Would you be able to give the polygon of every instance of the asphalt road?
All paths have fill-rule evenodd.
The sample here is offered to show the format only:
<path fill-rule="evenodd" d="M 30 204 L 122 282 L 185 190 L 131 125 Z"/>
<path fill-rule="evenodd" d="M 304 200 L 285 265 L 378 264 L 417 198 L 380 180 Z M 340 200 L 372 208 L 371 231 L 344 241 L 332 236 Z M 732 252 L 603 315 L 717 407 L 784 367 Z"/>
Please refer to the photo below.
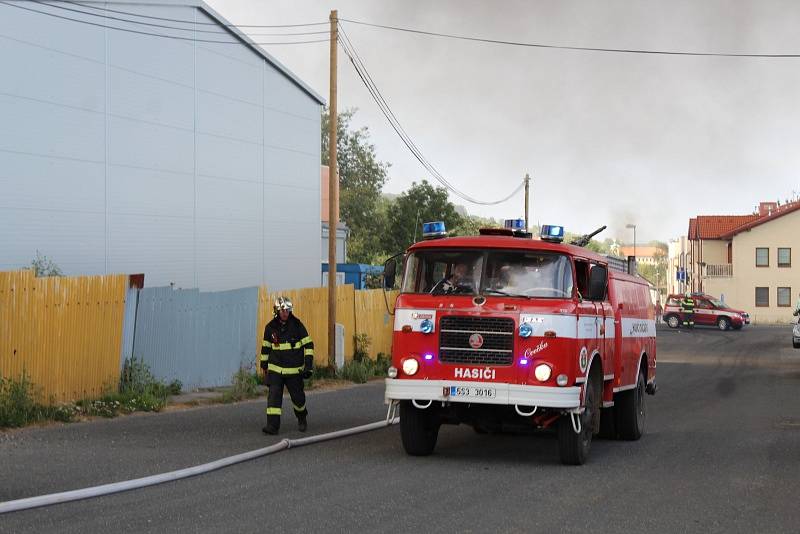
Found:
<path fill-rule="evenodd" d="M 100 498 L 0 516 L 0 532 L 253 532 L 257 531 L 514 532 L 799 532 L 800 520 L 800 350 L 792 350 L 789 328 L 755 327 L 739 332 L 659 330 L 658 395 L 648 398 L 647 434 L 638 442 L 594 441 L 588 465 L 572 467 L 560 465 L 555 436 L 477 435 L 469 427 L 443 427 L 435 455 L 414 459 L 403 452 L 397 427 L 287 451 L 191 479 Z M 264 401 L 27 430 L 0 435 L 0 501 L 112 482 L 177 469 L 264 446 L 284 437 L 299 437 L 291 414 L 284 417 L 282 436 L 266 438 L 262 433 Z M 379 420 L 385 416 L 381 383 L 309 395 L 310 432 L 319 433 Z"/>

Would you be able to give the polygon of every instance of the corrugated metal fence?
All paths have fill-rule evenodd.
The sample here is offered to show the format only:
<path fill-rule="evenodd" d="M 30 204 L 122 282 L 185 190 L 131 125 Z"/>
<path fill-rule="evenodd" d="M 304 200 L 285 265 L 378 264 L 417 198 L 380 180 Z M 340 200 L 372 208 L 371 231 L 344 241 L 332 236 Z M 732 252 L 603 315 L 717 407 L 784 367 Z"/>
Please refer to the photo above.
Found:
<path fill-rule="evenodd" d="M 234 373 L 242 366 L 254 369 L 256 347 L 253 333 L 256 329 L 257 308 L 259 291 L 256 287 L 221 292 L 205 293 L 195 289 L 186 290 L 162 287 L 140 289 L 134 337 L 133 354 L 148 364 L 155 376 L 168 382 L 179 379 L 185 389 L 230 385 Z"/>
<path fill-rule="evenodd" d="M 42 400 L 59 402 L 101 395 L 106 387 L 116 387 L 119 376 L 120 351 L 125 300 L 128 279 L 126 275 L 36 278 L 31 270 L 14 272 L 0 272 L 0 375 L 7 377 L 19 377 L 24 371 L 32 382 L 41 388 Z"/>

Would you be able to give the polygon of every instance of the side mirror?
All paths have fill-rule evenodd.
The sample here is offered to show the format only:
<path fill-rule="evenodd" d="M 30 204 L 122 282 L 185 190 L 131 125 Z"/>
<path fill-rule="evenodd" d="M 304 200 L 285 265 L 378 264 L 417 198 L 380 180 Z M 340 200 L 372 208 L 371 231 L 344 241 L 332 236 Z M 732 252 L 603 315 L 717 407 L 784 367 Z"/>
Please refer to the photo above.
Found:
<path fill-rule="evenodd" d="M 395 285 L 396 274 L 397 266 L 397 262 L 395 258 L 390 258 L 384 265 L 383 277 L 384 283 L 384 287 L 391 290 Z"/>
<path fill-rule="evenodd" d="M 599 301 L 604 300 L 606 295 L 607 275 L 607 268 L 600 265 L 596 265 L 590 270 L 589 291 L 589 300 Z"/>

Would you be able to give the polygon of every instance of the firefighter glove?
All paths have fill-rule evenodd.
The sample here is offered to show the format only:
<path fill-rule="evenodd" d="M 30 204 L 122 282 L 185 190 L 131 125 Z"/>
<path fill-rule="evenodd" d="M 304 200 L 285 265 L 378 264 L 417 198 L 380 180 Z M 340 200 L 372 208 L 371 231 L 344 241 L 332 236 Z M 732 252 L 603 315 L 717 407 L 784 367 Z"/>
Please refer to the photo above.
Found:
<path fill-rule="evenodd" d="M 267 371 L 268 367 L 268 362 L 267 360 L 263 360 L 260 362 L 260 366 L 262 370 Z"/>
<path fill-rule="evenodd" d="M 306 367 L 302 373 L 302 377 L 303 379 L 307 379 L 311 378 L 313 374 L 313 370 Z"/>

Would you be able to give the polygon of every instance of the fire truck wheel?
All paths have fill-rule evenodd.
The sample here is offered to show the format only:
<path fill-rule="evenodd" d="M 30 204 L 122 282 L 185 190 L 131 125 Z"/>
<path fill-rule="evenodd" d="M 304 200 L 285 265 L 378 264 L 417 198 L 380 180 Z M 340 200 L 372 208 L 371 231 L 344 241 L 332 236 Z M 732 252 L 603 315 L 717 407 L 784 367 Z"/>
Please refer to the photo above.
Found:
<path fill-rule="evenodd" d="M 669 327 L 674 329 L 678 328 L 680 324 L 680 320 L 678 316 L 674 315 L 670 315 L 665 318 L 665 321 Z"/>
<path fill-rule="evenodd" d="M 415 456 L 427 456 L 433 452 L 437 441 L 440 424 L 436 419 L 432 408 L 421 410 L 413 406 L 410 401 L 403 401 L 400 406 L 400 422 L 402 443 L 407 454 Z"/>
<path fill-rule="evenodd" d="M 729 319 L 725 317 L 720 317 L 717 322 L 717 325 L 719 329 L 724 331 L 729 329 L 731 324 Z"/>
<path fill-rule="evenodd" d="M 634 389 L 622 392 L 618 394 L 618 400 L 615 400 L 615 407 L 618 413 L 618 417 L 617 424 L 620 438 L 626 440 L 638 440 L 644 432 L 644 428 L 646 420 L 645 389 L 645 383 L 646 381 L 644 373 L 640 370 L 637 379 L 637 383 Z"/>
<path fill-rule="evenodd" d="M 601 417 L 600 430 L 598 437 L 602 439 L 607 439 L 611 440 L 616 439 L 617 435 L 616 428 L 616 415 L 614 407 L 610 407 L 601 409 Z"/>
<path fill-rule="evenodd" d="M 593 420 L 595 412 L 599 410 L 600 392 L 597 384 L 598 380 L 595 376 L 587 386 L 585 398 L 585 411 L 579 416 L 581 425 L 580 433 L 575 432 L 570 414 L 563 414 L 558 423 L 558 436 L 560 459 L 563 464 L 572 465 L 583 465 L 588 458 L 593 432 Z"/>

